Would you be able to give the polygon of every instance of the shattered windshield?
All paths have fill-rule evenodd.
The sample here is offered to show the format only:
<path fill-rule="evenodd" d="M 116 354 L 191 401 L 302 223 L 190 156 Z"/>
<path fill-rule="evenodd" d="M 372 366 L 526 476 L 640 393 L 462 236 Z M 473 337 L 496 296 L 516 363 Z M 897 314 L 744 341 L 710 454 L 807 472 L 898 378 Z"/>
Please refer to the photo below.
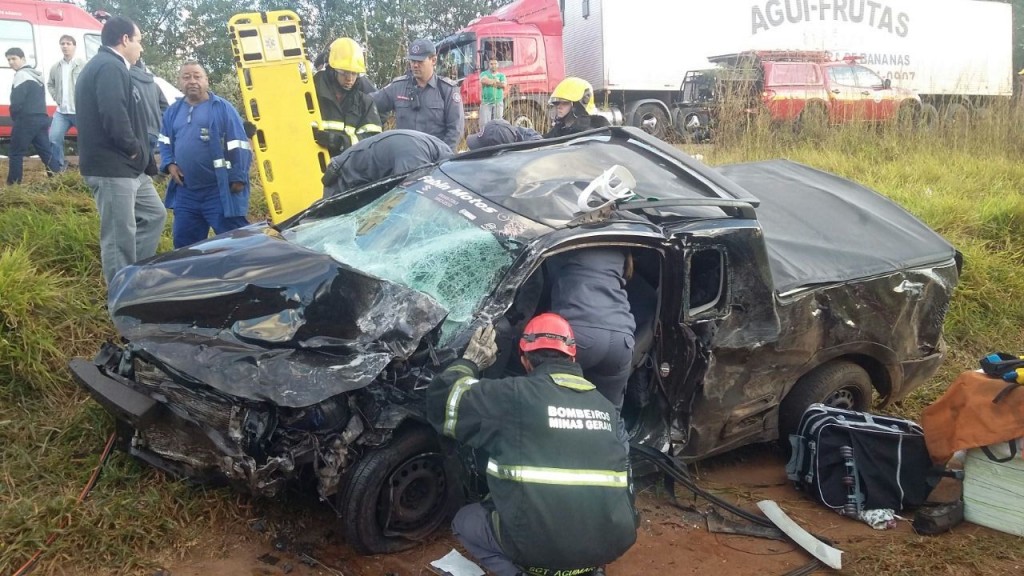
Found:
<path fill-rule="evenodd" d="M 315 251 L 323 253 L 342 263 L 367 273 L 430 295 L 446 309 L 448 314 L 442 328 L 442 345 L 465 325 L 514 259 L 516 250 L 514 243 L 503 242 L 464 213 L 452 211 L 433 197 L 423 196 L 424 184 L 418 181 L 399 186 L 355 211 L 299 225 L 285 231 L 285 235 L 298 244 Z"/>

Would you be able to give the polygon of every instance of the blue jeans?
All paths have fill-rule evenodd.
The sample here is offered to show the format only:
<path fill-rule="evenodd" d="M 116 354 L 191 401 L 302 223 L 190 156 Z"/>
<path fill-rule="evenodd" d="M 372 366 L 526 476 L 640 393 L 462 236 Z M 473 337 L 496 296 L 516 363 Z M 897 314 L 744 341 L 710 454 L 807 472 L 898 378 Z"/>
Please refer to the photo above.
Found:
<path fill-rule="evenodd" d="M 51 145 L 51 153 L 53 160 L 53 165 L 58 167 L 58 171 L 63 171 L 65 165 L 64 144 L 65 136 L 69 129 L 73 126 L 77 127 L 76 114 L 63 114 L 58 111 L 54 113 L 49 129 L 48 138 Z"/>

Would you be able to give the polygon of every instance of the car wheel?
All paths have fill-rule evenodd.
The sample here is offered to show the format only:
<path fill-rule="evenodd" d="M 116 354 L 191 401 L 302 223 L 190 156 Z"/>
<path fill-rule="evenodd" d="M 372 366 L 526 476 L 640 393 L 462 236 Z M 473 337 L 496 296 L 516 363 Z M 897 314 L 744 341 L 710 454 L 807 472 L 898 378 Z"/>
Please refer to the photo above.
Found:
<path fill-rule="evenodd" d="M 441 525 L 459 503 L 457 496 L 458 485 L 447 470 L 437 437 L 433 430 L 425 427 L 413 427 L 399 432 L 388 444 L 365 453 L 355 465 L 341 492 L 338 506 L 346 542 L 360 554 L 394 553 L 413 547 Z"/>
<path fill-rule="evenodd" d="M 897 127 L 900 131 L 908 133 L 914 131 L 917 127 L 920 121 L 921 113 L 921 105 L 913 101 L 902 104 L 898 109 L 896 115 L 896 119 Z"/>
<path fill-rule="evenodd" d="M 810 136 L 822 135 L 828 127 L 828 112 L 824 105 L 814 102 L 807 104 L 798 119 L 798 131 L 802 134 Z"/>
<path fill-rule="evenodd" d="M 781 403 L 779 414 L 779 431 L 780 439 L 785 445 L 790 434 L 796 433 L 803 413 L 812 403 L 820 403 L 832 407 L 864 412 L 870 407 L 873 389 L 868 373 L 858 365 L 847 361 L 832 361 L 821 366 L 802 376 Z"/>
<path fill-rule="evenodd" d="M 633 126 L 637 127 L 654 136 L 661 139 L 665 138 L 669 125 L 668 117 L 663 109 L 656 104 L 643 104 L 637 108 L 633 115 L 632 122 Z"/>

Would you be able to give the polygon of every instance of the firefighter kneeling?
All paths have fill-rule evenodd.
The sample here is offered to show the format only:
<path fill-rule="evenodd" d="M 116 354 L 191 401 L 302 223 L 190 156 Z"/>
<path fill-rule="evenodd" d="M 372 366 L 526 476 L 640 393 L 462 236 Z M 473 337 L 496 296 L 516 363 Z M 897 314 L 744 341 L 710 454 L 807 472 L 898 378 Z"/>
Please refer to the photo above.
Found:
<path fill-rule="evenodd" d="M 464 506 L 453 519 L 452 530 L 463 545 L 487 570 L 499 576 L 535 575 L 552 576 L 604 574 L 602 566 L 616 559 L 632 546 L 636 538 L 636 514 L 629 488 L 627 444 L 614 432 L 621 429 L 615 407 L 588 382 L 575 362 L 576 346 L 569 323 L 557 314 L 545 313 L 530 320 L 520 341 L 521 361 L 528 375 L 498 379 L 479 379 L 480 372 L 495 362 L 496 350 L 493 326 L 482 327 L 474 334 L 464 354 L 432 382 L 427 394 L 428 418 L 441 434 L 488 453 L 487 477 L 490 495 L 484 502 Z"/>

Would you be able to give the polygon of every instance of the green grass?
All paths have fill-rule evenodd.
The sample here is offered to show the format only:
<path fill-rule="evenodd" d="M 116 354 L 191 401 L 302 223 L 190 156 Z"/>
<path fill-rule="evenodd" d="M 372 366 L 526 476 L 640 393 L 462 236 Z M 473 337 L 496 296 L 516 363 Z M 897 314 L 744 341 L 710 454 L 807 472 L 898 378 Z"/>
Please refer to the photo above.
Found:
<path fill-rule="evenodd" d="M 98 255 L 98 224 L 91 195 L 76 175 L 69 176 L 0 190 L 0 575 L 14 572 L 60 525 L 68 522 L 41 560 L 36 572 L 99 574 L 148 573 L 163 559 L 193 547 L 228 525 L 242 525 L 250 513 L 238 505 L 243 498 L 230 491 L 205 491 L 167 478 L 117 452 L 110 458 L 98 487 L 83 505 L 74 502 L 89 476 L 113 422 L 71 381 L 66 366 L 71 356 L 92 356 L 102 341 L 115 336 L 107 318 Z M 783 157 L 843 175 L 882 192 L 930 224 L 963 252 L 966 266 L 946 320 L 950 356 L 939 375 L 893 411 L 912 417 L 939 395 L 957 372 L 975 367 L 979 356 L 994 350 L 1024 352 L 1024 132 L 1018 110 L 1005 110 L 965 134 L 954 127 L 909 135 L 890 128 L 852 127 L 806 137 L 784 128 L 759 127 L 716 146 L 684 146 L 714 164 Z M 999 537 L 972 536 L 969 541 L 874 545 L 859 553 L 851 573 L 973 573 L 984 564 L 981 554 L 995 553 L 1019 564 L 1024 554 Z M 266 215 L 261 193 L 254 189 L 253 214 Z"/>

